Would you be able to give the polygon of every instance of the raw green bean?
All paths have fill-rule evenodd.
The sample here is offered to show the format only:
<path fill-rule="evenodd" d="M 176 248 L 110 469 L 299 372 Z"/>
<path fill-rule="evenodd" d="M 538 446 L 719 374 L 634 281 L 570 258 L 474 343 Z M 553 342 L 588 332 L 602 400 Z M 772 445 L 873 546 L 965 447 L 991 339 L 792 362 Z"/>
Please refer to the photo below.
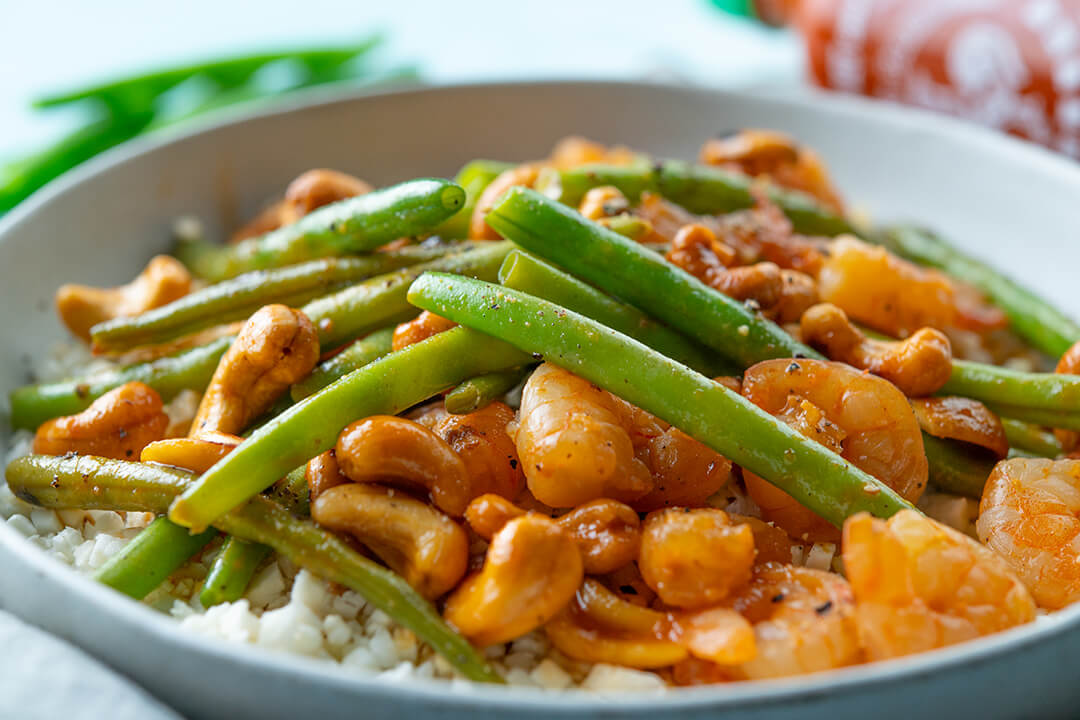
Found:
<path fill-rule="evenodd" d="M 942 490 L 952 493 L 980 500 L 984 485 L 996 462 L 996 457 L 988 451 L 971 444 L 948 439 L 938 438 L 923 432 L 924 449 L 929 463 L 929 481 Z"/>
<path fill-rule="evenodd" d="M 267 498 L 257 497 L 217 520 L 217 528 L 234 536 L 268 546 L 297 565 L 325 579 L 350 588 L 433 647 L 464 676 L 475 681 L 499 683 L 502 679 L 473 646 L 443 621 L 436 610 L 399 576 L 356 552 L 347 543 L 308 520 L 301 519 Z M 195 474 L 174 468 L 84 456 L 24 456 L 7 465 L 7 482 L 16 495 L 34 504 L 55 509 L 74 508 L 164 512 L 173 497 L 195 480 Z"/>
<path fill-rule="evenodd" d="M 405 300 L 409 284 L 427 269 L 471 275 L 486 279 L 494 279 L 502 262 L 512 246 L 507 242 L 483 242 L 473 249 L 369 279 L 338 292 L 312 301 L 302 308 L 318 330 L 321 347 L 333 348 L 392 323 L 404 322 L 414 316 L 416 311 Z"/>
<path fill-rule="evenodd" d="M 707 374 L 739 374 L 741 370 L 729 366 L 710 352 L 633 307 L 608 296 L 583 282 L 520 250 L 514 250 L 507 257 L 499 271 L 500 284 L 544 299 L 582 314 L 635 339 L 665 355 L 694 369 Z"/>
<path fill-rule="evenodd" d="M 199 596 L 201 605 L 206 608 L 219 604 L 239 600 L 244 594 L 255 572 L 272 551 L 268 546 L 243 540 L 236 537 L 230 537 L 225 540 L 220 551 L 212 564 Z M 217 532 L 210 529 L 211 534 Z"/>
<path fill-rule="evenodd" d="M 481 375 L 465 381 L 445 395 L 444 406 L 447 412 L 453 414 L 467 414 L 482 409 L 492 402 L 501 398 L 522 381 L 532 367 L 528 368 L 518 368 Z"/>
<path fill-rule="evenodd" d="M 1000 418 L 1011 448 L 1021 450 L 1038 456 L 1052 458 L 1060 456 L 1063 452 L 1061 444 L 1053 434 L 1037 426 L 1009 418 Z"/>
<path fill-rule="evenodd" d="M 885 231 L 877 237 L 891 251 L 912 261 L 937 268 L 949 275 L 976 287 L 988 296 L 1008 317 L 1014 331 L 1035 347 L 1056 359 L 1080 339 L 1080 324 L 1042 298 L 980 260 L 967 255 L 929 231 L 910 227 L 897 227 Z"/>
<path fill-rule="evenodd" d="M 158 344 L 210 327 L 245 319 L 265 304 L 279 303 L 297 307 L 315 298 L 359 281 L 404 267 L 433 260 L 458 250 L 461 246 L 414 246 L 390 253 L 376 253 L 362 257 L 326 258 L 282 268 L 250 272 L 194 292 L 171 303 L 131 317 L 120 317 L 94 326 L 91 331 L 93 346 L 96 352 L 119 352 L 143 345 Z"/>
<path fill-rule="evenodd" d="M 945 395 L 958 395 L 978 400 L 986 404 L 1002 405 L 1080 415 L 1080 376 L 1061 374 L 1024 372 L 1001 367 L 954 359 L 952 373 L 949 380 L 939 392 Z"/>
<path fill-rule="evenodd" d="M 466 200 L 464 206 L 435 229 L 432 233 L 443 238 L 464 238 L 468 236 L 471 218 L 477 202 L 484 190 L 498 175 L 514 166 L 513 164 L 490 160 L 478 159 L 468 163 L 457 173 L 454 182 L 466 190 Z"/>
<path fill-rule="evenodd" d="M 314 393 L 354 370 L 390 353 L 392 348 L 392 338 L 396 326 L 391 326 L 374 332 L 350 345 L 341 352 L 318 365 L 307 378 L 293 385 L 290 391 L 292 401 L 297 402 Z"/>
<path fill-rule="evenodd" d="M 209 470 L 177 499 L 170 510 L 169 518 L 184 526 L 200 529 L 214 522 L 219 516 L 260 492 L 286 473 L 333 446 L 341 430 L 353 420 L 376 414 L 396 414 L 471 377 L 528 363 L 531 359 L 503 343 L 463 328 L 454 328 L 393 353 L 351 373 L 297 404 L 265 425 Z"/>
<path fill-rule="evenodd" d="M 217 531 L 212 529 L 193 535 L 187 529 L 174 524 L 162 516 L 157 518 L 133 539 L 118 553 L 110 558 L 93 576 L 95 580 L 135 599 L 140 600 L 154 590 L 177 568 L 202 549 L 218 535 Z"/>
<path fill-rule="evenodd" d="M 912 506 L 882 482 L 767 413 L 730 389 L 599 323 L 547 301 L 508 288 L 458 276 L 428 272 L 413 284 L 408 299 L 415 305 L 509 343 L 521 350 L 555 363 L 672 424 L 744 468 L 765 478 L 838 527 L 848 516 L 864 510 L 883 518 Z"/>
<path fill-rule="evenodd" d="M 658 318 L 670 327 L 707 346 L 743 367 L 765 359 L 783 357 L 822 357 L 818 352 L 796 341 L 776 324 L 749 310 L 741 303 L 709 287 L 656 254 L 585 218 L 576 212 L 530 189 L 515 187 L 506 192 L 486 217 L 488 225 L 517 244 L 567 270 L 599 288 Z"/>
<path fill-rule="evenodd" d="M 12 427 L 18 429 L 32 429 L 52 418 L 81 412 L 104 393 L 128 382 L 139 381 L 151 386 L 167 401 L 186 389 L 201 391 L 208 385 L 221 357 L 233 341 L 231 336 L 177 354 L 75 379 L 18 388 L 10 396 Z"/>
<path fill-rule="evenodd" d="M 545 170 L 538 179 L 537 188 L 549 197 L 576 208 L 587 190 L 604 185 L 614 185 L 633 202 L 637 202 L 644 191 L 656 192 L 693 213 L 720 214 L 752 207 L 751 178 L 717 168 L 676 161 L 664 161 L 652 164 L 638 163 L 626 166 L 600 165 L 585 165 L 567 170 Z M 796 231 L 804 234 L 832 236 L 855 232 L 853 226 L 843 217 L 823 207 L 810 196 L 799 192 L 772 187 L 768 192 L 769 196 L 788 217 Z"/>
<path fill-rule="evenodd" d="M 417 179 L 321 207 L 294 223 L 232 245 L 208 246 L 202 242 L 181 240 L 175 251 L 176 256 L 197 276 L 215 282 L 250 271 L 284 266 L 318 258 L 370 251 L 397 238 L 415 236 L 430 230 L 461 207 L 466 199 L 464 189 L 448 181 L 436 179 Z"/>

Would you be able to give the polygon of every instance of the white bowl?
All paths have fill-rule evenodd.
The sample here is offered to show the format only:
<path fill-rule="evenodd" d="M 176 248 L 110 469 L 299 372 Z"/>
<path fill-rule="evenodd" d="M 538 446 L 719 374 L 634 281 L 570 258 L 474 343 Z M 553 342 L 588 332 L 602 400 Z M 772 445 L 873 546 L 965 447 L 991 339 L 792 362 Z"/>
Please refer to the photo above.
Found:
<path fill-rule="evenodd" d="M 179 215 L 196 214 L 216 233 L 249 215 L 300 171 L 318 166 L 340 168 L 380 185 L 416 176 L 450 175 L 474 157 L 517 160 L 543 156 L 556 138 L 570 133 L 629 145 L 663 156 L 692 158 L 705 137 L 732 128 L 755 126 L 787 130 L 822 153 L 851 203 L 876 218 L 920 220 L 1011 272 L 1074 313 L 1080 313 L 1080 296 L 1070 282 L 1080 257 L 1080 167 L 1029 145 L 940 117 L 862 100 L 813 95 L 793 99 L 655 85 L 571 82 L 461 86 L 341 97 L 318 94 L 303 105 L 219 123 L 189 134 L 135 141 L 62 178 L 0 221 L 0 394 L 25 382 L 35 359 L 64 335 L 52 311 L 52 294 L 60 283 L 117 284 L 129 280 L 153 253 L 168 250 L 170 222 Z M 211 718 L 471 717 L 497 713 L 518 718 L 642 716 L 773 718 L 907 718 L 955 714 L 962 717 L 1075 716 L 1080 696 L 1074 669 L 1080 665 L 1080 606 L 1025 628 L 926 655 L 785 681 L 708 687 L 651 695 L 593 695 L 439 683 L 386 683 L 346 673 L 326 664 L 181 634 L 172 620 L 73 573 L 0 522 L 0 605 L 89 650 L 188 714 Z"/>

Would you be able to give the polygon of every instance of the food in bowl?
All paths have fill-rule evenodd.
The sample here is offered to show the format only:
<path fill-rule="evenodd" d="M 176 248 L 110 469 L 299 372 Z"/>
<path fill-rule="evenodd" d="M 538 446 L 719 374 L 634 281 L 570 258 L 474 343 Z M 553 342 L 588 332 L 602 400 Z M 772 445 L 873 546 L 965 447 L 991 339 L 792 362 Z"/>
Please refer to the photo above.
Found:
<path fill-rule="evenodd" d="M 1076 600 L 1075 496 L 1080 405 L 1076 323 L 999 274 L 919 228 L 867 228 L 855 221 L 818 156 L 782 134 L 753 130 L 706 142 L 697 164 L 653 159 L 631 150 L 566 139 L 545 160 L 521 164 L 470 162 L 454 182 L 425 178 L 378 190 L 344 173 L 313 169 L 223 245 L 185 231 L 172 256 L 157 257 L 129 286 L 107 289 L 65 285 L 56 295 L 60 318 L 103 364 L 91 374 L 21 388 L 11 395 L 12 421 L 25 439 L 10 461 L 0 510 L 34 542 L 118 590 L 171 613 L 193 631 L 394 674 L 598 689 L 736 682 L 817 672 L 926 651 L 1022 625 Z"/>

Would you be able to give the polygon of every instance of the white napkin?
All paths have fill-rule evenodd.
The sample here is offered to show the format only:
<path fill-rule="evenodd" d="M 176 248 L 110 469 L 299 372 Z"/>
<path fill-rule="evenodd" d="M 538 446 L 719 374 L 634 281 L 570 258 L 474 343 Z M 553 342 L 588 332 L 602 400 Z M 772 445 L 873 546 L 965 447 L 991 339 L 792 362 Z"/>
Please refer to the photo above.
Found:
<path fill-rule="evenodd" d="M 8 613 L 0 611 L 0 718 L 18 718 L 22 720 L 181 720 L 180 716 L 157 701 L 144 690 L 75 647 L 24 623 Z"/>

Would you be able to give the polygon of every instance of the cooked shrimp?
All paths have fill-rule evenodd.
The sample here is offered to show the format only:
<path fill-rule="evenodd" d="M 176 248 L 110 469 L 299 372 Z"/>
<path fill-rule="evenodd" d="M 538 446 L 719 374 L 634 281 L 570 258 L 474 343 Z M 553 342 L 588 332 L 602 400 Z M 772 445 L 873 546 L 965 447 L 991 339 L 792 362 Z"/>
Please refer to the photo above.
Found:
<path fill-rule="evenodd" d="M 919 426 L 905 396 L 890 382 L 839 363 L 805 359 L 795 360 L 776 359 L 756 364 L 744 374 L 743 395 L 761 408 L 836 452 L 864 471 L 876 477 L 912 502 L 917 501 L 926 486 L 928 469 Z M 835 529 L 785 493 L 752 473 L 743 471 L 748 491 L 761 508 L 764 519 L 774 522 L 795 538 L 834 541 L 839 536 Z"/>
<path fill-rule="evenodd" d="M 729 480 L 730 462 L 685 434 L 581 378 L 551 364 L 544 364 L 534 372 L 523 389 L 518 428 L 515 439 L 530 492 L 540 501 L 552 507 L 575 507 L 596 498 L 608 498 L 625 502 L 640 510 L 675 504 L 699 505 Z"/>
<path fill-rule="evenodd" d="M 1040 606 L 1050 609 L 1059 609 L 1080 599 L 1080 460 L 1067 459 L 1059 460 L 1015 458 L 997 464 L 987 481 L 983 494 L 976 526 L 979 538 L 1002 557 L 1025 584 Z"/>
<path fill-rule="evenodd" d="M 856 616 L 859 634 L 869 660 L 887 659 L 946 646 L 1033 621 L 1036 607 L 1028 591 L 1002 558 L 963 534 L 938 523 L 913 510 L 903 510 L 884 522 L 863 512 L 848 519 L 844 525 L 843 563 L 857 602 Z"/>

